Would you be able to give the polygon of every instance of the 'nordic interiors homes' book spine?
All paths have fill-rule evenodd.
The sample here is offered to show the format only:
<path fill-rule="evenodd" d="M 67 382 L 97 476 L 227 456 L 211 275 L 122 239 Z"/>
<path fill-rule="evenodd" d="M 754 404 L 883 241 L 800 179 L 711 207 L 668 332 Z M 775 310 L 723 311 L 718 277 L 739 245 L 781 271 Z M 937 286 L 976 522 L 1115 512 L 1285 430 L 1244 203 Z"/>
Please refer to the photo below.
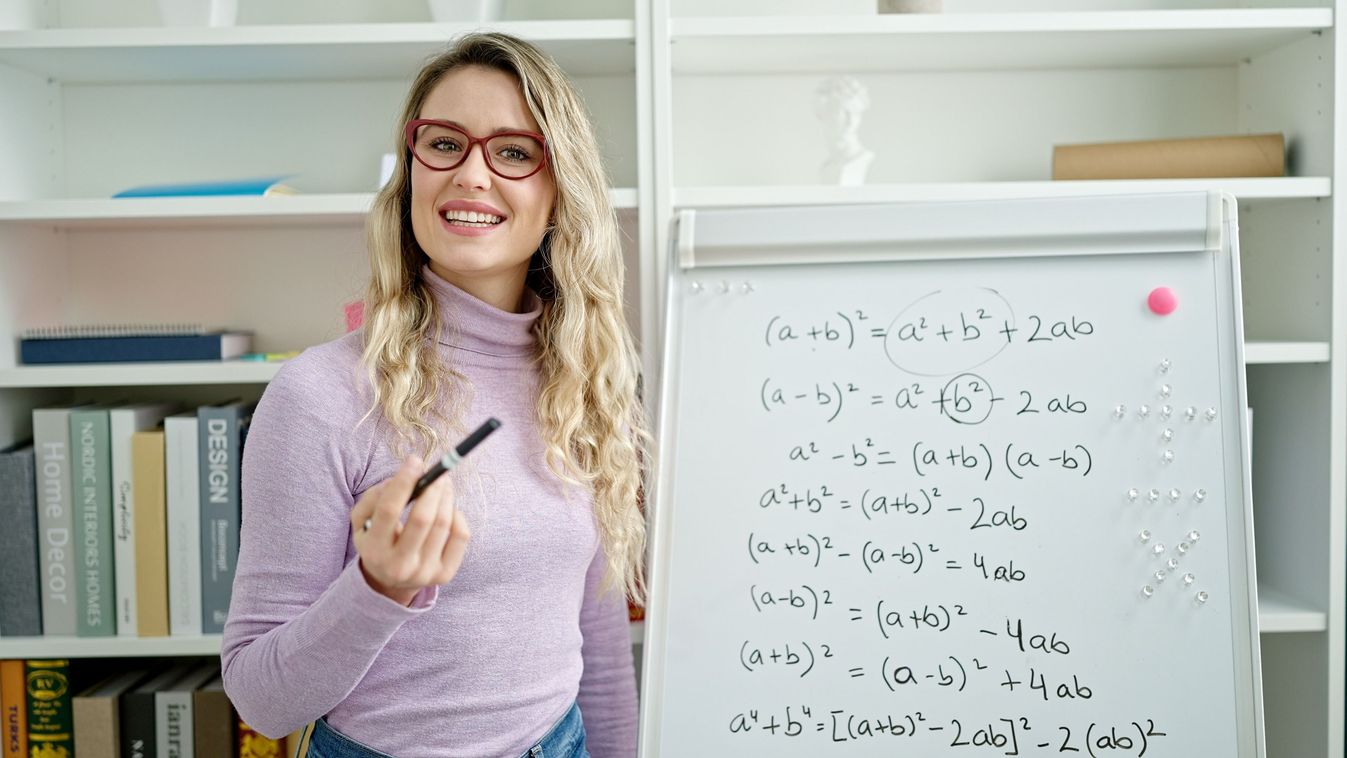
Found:
<path fill-rule="evenodd" d="M 77 635 L 82 636 L 112 636 L 116 634 L 115 605 L 116 599 L 112 539 L 112 490 L 107 407 L 72 410 L 70 417 L 75 527 L 73 535 L 76 561 Z"/>

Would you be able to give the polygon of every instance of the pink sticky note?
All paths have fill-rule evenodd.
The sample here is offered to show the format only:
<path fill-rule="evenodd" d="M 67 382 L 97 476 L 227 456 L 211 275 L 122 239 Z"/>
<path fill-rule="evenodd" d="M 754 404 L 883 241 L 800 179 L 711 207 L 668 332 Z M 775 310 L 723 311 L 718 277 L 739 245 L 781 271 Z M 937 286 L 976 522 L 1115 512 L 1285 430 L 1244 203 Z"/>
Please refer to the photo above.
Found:
<path fill-rule="evenodd" d="M 1158 315 L 1168 315 L 1175 311 L 1178 304 L 1176 295 L 1172 289 L 1168 287 L 1158 287 L 1151 291 L 1148 297 L 1148 304 L 1151 310 Z"/>
<path fill-rule="evenodd" d="M 344 308 L 347 331 L 348 333 L 361 327 L 363 323 L 364 304 L 363 301 L 355 301 L 345 305 Z"/>

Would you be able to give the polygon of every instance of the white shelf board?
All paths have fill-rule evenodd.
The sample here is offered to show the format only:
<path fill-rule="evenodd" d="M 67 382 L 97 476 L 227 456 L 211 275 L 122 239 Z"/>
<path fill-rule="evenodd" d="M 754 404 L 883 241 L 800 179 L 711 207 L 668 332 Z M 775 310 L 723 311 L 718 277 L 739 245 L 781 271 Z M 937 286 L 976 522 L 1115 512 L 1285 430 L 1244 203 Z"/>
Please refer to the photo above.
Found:
<path fill-rule="evenodd" d="M 499 30 L 530 40 L 552 55 L 571 76 L 635 73 L 635 21 L 627 19 L 508 21 L 486 24 L 464 23 L 404 23 L 246 26 L 211 28 L 97 28 L 0 31 L 0 62 L 46 77 L 68 83 L 409 79 L 431 55 L 443 50 L 451 38 L 476 29 Z"/>
<path fill-rule="evenodd" d="M 855 186 L 800 185 L 762 186 L 710 186 L 673 189 L 673 206 L 681 208 L 704 208 L 855 204 L 903 202 L 1016 199 L 1021 198 L 1202 191 L 1226 191 L 1243 200 L 1310 198 L 1331 198 L 1332 183 L 1329 177 L 1243 178 L 1148 180 L 904 183 Z"/>
<path fill-rule="evenodd" d="M 1324 611 L 1318 610 L 1308 604 L 1271 589 L 1260 586 L 1258 590 L 1260 633 L 1317 632 L 1325 631 L 1327 627 L 1327 615 Z"/>
<path fill-rule="evenodd" d="M 274 377 L 282 363 L 233 360 L 210 362 L 169 362 L 109 363 L 21 366 L 0 371 L 0 388 L 139 386 L 240 384 L 267 383 Z"/>
<path fill-rule="evenodd" d="M 1333 27 L 1334 15 L 1330 8 L 1224 9 L 1101 12 L 896 14 L 778 17 L 675 17 L 670 23 L 672 67 L 675 74 L 866 72 L 870 71 L 971 70 L 1014 68 L 1113 68 L 1233 65 Z"/>
<path fill-rule="evenodd" d="M 1326 342 L 1245 342 L 1245 364 L 1253 364 L 1326 363 L 1330 361 L 1330 344 Z"/>
<path fill-rule="evenodd" d="M 299 225 L 317 223 L 336 223 L 363 224 L 374 197 L 374 193 L 349 193 L 345 194 L 139 198 L 54 199 L 0 202 L 0 223 L 37 224 L 62 228 L 93 228 L 191 226 L 233 224 L 266 225 Z M 616 208 L 623 211 L 636 209 L 638 201 L 636 188 L 612 188 L 609 198 Z"/>
<path fill-rule="evenodd" d="M 128 657 L 220 655 L 222 635 L 205 635 L 186 637 L 118 637 L 84 638 L 67 636 L 53 637 L 0 637 L 0 659 L 71 658 Z"/>

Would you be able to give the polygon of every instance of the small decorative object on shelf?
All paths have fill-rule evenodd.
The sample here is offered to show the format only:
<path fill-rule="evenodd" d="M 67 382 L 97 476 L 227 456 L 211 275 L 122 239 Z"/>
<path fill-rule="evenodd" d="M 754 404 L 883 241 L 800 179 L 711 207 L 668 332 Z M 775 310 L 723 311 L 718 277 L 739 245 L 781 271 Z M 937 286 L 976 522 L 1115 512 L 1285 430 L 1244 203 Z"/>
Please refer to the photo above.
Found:
<path fill-rule="evenodd" d="M 158 0 L 162 20 L 166 26 L 203 26 L 222 27 L 233 26 L 237 18 L 237 0 Z"/>
<path fill-rule="evenodd" d="M 429 0 L 429 7 L 432 20 L 436 22 L 462 22 L 466 21 L 487 22 L 502 20 L 504 0 Z"/>
<path fill-rule="evenodd" d="M 861 116 L 870 104 L 867 88 L 853 77 L 844 75 L 829 78 L 823 81 L 816 91 L 816 115 L 823 121 L 829 146 L 829 155 L 819 170 L 821 183 L 848 186 L 864 185 L 865 176 L 875 154 L 861 144 L 858 135 Z"/>
<path fill-rule="evenodd" d="M 880 13 L 940 13 L 943 9 L 943 0 L 878 0 L 878 9 Z"/>

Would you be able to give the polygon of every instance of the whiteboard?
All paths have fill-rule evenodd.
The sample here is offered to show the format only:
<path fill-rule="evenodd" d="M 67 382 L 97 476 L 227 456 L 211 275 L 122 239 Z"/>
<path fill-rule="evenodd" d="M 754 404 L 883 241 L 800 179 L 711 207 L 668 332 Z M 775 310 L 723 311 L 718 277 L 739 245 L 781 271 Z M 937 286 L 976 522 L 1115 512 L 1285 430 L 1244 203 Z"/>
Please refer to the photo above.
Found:
<path fill-rule="evenodd" d="M 670 275 L 643 679 L 642 756 L 1263 756 L 1263 736 L 1235 204 L 1228 194 L 1178 193 L 1160 195 L 783 209 L 682 211 Z M 1163 286 L 1174 294 L 1178 308 L 1164 316 L 1151 308 L 1151 293 Z"/>

